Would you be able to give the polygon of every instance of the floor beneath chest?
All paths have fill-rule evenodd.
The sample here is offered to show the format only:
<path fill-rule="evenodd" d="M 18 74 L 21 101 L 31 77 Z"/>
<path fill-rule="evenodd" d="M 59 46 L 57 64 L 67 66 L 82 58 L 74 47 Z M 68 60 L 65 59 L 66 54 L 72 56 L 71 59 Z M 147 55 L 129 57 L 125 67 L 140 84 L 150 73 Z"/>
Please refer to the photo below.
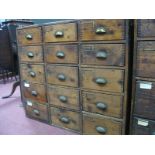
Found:
<path fill-rule="evenodd" d="M 7 99 L 1 99 L 1 97 L 9 94 L 11 90 L 12 85 L 14 81 L 12 80 L 10 80 L 5 84 L 4 85 L 2 81 L 0 81 L 0 135 L 75 135 L 75 133 L 71 132 L 58 128 L 39 122 L 28 118 L 25 115 L 24 109 L 23 109 L 20 97 L 20 88 L 18 87 L 12 97 L 11 97 Z"/>

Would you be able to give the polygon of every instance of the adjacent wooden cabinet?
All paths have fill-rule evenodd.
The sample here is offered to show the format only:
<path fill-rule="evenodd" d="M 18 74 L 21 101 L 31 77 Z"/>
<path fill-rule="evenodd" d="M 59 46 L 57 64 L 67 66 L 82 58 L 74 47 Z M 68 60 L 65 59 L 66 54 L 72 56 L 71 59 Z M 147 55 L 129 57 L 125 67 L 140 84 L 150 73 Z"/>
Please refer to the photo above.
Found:
<path fill-rule="evenodd" d="M 129 65 L 130 61 L 129 56 L 130 52 L 129 48 L 130 38 L 130 20 L 106 20 L 87 20 L 72 20 L 57 22 L 41 25 L 36 25 L 17 29 L 18 47 L 18 52 L 20 63 L 21 86 L 21 90 L 27 116 L 36 119 L 46 122 L 49 124 L 74 131 L 83 134 L 98 134 L 102 135 L 107 134 L 126 134 L 127 132 L 126 128 L 127 124 L 128 101 L 129 71 Z"/>

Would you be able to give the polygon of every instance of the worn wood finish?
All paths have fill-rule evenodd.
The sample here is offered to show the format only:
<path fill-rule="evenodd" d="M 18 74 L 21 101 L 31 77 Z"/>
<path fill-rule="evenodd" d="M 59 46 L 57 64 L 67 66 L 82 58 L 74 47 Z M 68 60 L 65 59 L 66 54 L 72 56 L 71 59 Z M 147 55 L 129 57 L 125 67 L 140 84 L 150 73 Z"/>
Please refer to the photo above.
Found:
<path fill-rule="evenodd" d="M 141 77 L 154 78 L 155 78 L 155 68 L 154 70 L 155 62 L 155 41 L 141 41 L 143 42 L 138 42 L 137 57 L 137 62 L 136 60 L 137 68 L 137 73 L 136 75 Z"/>
<path fill-rule="evenodd" d="M 133 124 L 132 129 L 133 127 L 132 134 L 135 135 L 155 135 L 155 121 L 150 120 L 136 117 L 134 117 L 133 120 Z"/>
<path fill-rule="evenodd" d="M 62 42 L 73 41 L 77 41 L 77 27 L 76 23 L 68 23 L 64 24 L 59 24 L 44 26 L 44 41 L 47 42 Z"/>
<path fill-rule="evenodd" d="M 18 29 L 17 34 L 18 44 L 21 45 L 37 44 L 41 43 L 42 41 L 41 27 L 29 27 L 31 28 Z"/>
<path fill-rule="evenodd" d="M 121 122 L 116 121 L 109 118 L 106 118 L 101 115 L 99 115 L 88 113 L 83 113 L 83 133 L 86 134 L 90 135 L 91 134 L 96 135 L 100 134 L 98 135 L 117 135 L 121 134 L 121 130 L 122 126 Z M 97 127 L 103 128 L 104 130 L 104 132 L 99 132 L 97 129 Z"/>
<path fill-rule="evenodd" d="M 61 107 L 64 107 L 69 109 L 78 110 L 80 109 L 79 102 L 79 90 L 71 88 L 59 87 L 52 86 L 48 85 L 48 91 L 49 101 L 50 99 L 49 104 Z"/>
<path fill-rule="evenodd" d="M 116 66 L 124 66 L 125 64 L 125 44 L 83 44 L 80 46 L 81 64 L 90 65 L 95 65 Z"/>
<path fill-rule="evenodd" d="M 82 92 L 83 106 L 83 110 L 86 111 L 100 114 L 108 116 L 116 117 L 118 118 L 122 118 L 123 101 L 123 97 L 118 95 L 111 95 L 99 93 L 94 93 L 83 91 Z"/>
<path fill-rule="evenodd" d="M 36 62 L 41 63 L 43 62 L 43 51 L 42 46 L 22 46 L 18 48 L 19 52 L 19 57 L 21 62 L 31 62 L 29 63 L 33 62 L 38 63 Z"/>
<path fill-rule="evenodd" d="M 74 44 L 72 45 L 46 45 L 45 48 L 45 62 L 50 63 L 57 63 L 72 64 L 78 64 L 78 46 Z"/>
<path fill-rule="evenodd" d="M 29 83 L 29 87 L 28 85 L 27 87 L 25 83 L 28 83 L 24 81 L 22 83 L 22 88 L 23 96 L 27 99 L 29 99 L 43 103 L 46 103 L 47 101 L 47 97 L 45 96 L 47 96 L 45 88 L 45 86 L 46 85 L 38 84 Z"/>
<path fill-rule="evenodd" d="M 46 67 L 47 78 L 47 82 L 50 84 L 58 85 L 67 86 L 77 87 L 78 85 L 78 69 L 77 67 L 63 66 L 49 65 L 49 63 Z"/>
<path fill-rule="evenodd" d="M 42 65 L 38 65 L 34 64 L 36 65 L 28 64 L 21 64 L 20 67 L 21 76 L 22 80 L 24 80 L 36 83 L 44 83 L 45 79 L 44 66 Z"/>
<path fill-rule="evenodd" d="M 81 131 L 81 120 L 80 116 L 81 117 L 79 113 L 75 112 L 62 109 L 58 108 L 51 107 L 51 116 L 52 124 L 53 124 L 60 127 L 65 128 L 71 129 L 76 131 L 79 132 Z"/>
<path fill-rule="evenodd" d="M 84 88 L 90 89 L 94 89 L 103 91 L 118 92 L 123 92 L 124 73 L 124 71 L 123 70 L 109 69 L 98 69 L 86 68 L 82 68 L 81 71 L 81 86 Z M 103 79 L 105 80 L 105 84 L 99 84 L 95 81 L 98 79 Z"/>
<path fill-rule="evenodd" d="M 101 40 L 118 40 L 125 39 L 125 21 L 123 20 L 112 20 L 106 19 L 108 20 L 82 20 L 80 23 L 80 38 L 82 41 Z M 99 33 L 97 35 L 96 31 L 100 28 L 104 29 L 100 31 L 102 31 L 102 33 L 97 32 Z"/>

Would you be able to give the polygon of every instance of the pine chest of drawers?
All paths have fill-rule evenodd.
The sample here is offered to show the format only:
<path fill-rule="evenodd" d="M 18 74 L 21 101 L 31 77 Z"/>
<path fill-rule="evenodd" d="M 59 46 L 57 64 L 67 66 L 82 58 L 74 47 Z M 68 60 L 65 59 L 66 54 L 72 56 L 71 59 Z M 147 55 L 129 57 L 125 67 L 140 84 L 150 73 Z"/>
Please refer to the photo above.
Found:
<path fill-rule="evenodd" d="M 129 58 L 129 20 L 71 20 L 69 21 L 64 21 L 26 27 L 17 30 L 18 44 L 20 64 L 21 85 L 22 99 L 24 103 L 27 116 L 46 122 L 52 125 L 67 129 L 83 134 L 126 134 L 126 126 L 128 82 Z"/>

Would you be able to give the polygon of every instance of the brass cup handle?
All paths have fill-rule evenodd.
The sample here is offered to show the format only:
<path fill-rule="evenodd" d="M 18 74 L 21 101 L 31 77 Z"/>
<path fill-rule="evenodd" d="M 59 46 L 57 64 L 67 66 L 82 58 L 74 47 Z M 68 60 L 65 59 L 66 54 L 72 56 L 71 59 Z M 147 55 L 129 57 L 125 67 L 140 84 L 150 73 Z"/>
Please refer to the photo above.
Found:
<path fill-rule="evenodd" d="M 63 74 L 58 74 L 58 76 L 57 76 L 60 81 L 65 81 L 66 79 L 65 75 Z"/>
<path fill-rule="evenodd" d="M 105 34 L 106 33 L 106 29 L 103 27 L 97 27 L 96 30 L 96 34 Z"/>
<path fill-rule="evenodd" d="M 101 59 L 106 59 L 107 57 L 107 52 L 105 51 L 98 51 L 96 54 L 96 58 Z"/>
<path fill-rule="evenodd" d="M 106 129 L 106 128 L 99 126 L 97 126 L 96 129 L 97 132 L 101 134 L 105 134 L 107 130 Z"/>
<path fill-rule="evenodd" d="M 60 119 L 60 121 L 66 124 L 68 124 L 70 122 L 69 118 L 65 117 L 66 116 L 62 116 L 58 119 Z"/>
<path fill-rule="evenodd" d="M 63 37 L 64 36 L 64 32 L 62 31 L 56 31 L 55 33 L 55 37 Z"/>
<path fill-rule="evenodd" d="M 31 91 L 32 96 L 36 96 L 35 97 L 39 94 L 35 91 Z"/>
<path fill-rule="evenodd" d="M 30 71 L 30 76 L 32 77 L 36 77 L 36 73 L 32 71 Z"/>
<path fill-rule="evenodd" d="M 106 110 L 107 106 L 105 103 L 99 102 L 97 104 L 96 102 L 96 106 L 98 109 L 105 110 Z"/>
<path fill-rule="evenodd" d="M 59 100 L 62 102 L 66 103 L 67 101 L 67 97 L 65 96 L 59 96 Z"/>
<path fill-rule="evenodd" d="M 34 53 L 32 52 L 28 52 L 27 55 L 29 58 L 33 58 L 34 57 Z"/>
<path fill-rule="evenodd" d="M 35 109 L 32 111 L 36 114 L 35 115 L 39 116 L 40 114 L 38 110 L 36 109 Z"/>
<path fill-rule="evenodd" d="M 28 34 L 24 37 L 28 40 L 32 40 L 33 38 L 34 37 L 30 34 Z"/>
<path fill-rule="evenodd" d="M 95 81 L 97 84 L 102 84 L 103 85 L 107 83 L 107 80 L 103 78 L 96 78 Z"/>
<path fill-rule="evenodd" d="M 56 54 L 57 57 L 60 58 L 64 58 L 65 56 L 64 52 L 62 51 L 58 51 Z"/>

